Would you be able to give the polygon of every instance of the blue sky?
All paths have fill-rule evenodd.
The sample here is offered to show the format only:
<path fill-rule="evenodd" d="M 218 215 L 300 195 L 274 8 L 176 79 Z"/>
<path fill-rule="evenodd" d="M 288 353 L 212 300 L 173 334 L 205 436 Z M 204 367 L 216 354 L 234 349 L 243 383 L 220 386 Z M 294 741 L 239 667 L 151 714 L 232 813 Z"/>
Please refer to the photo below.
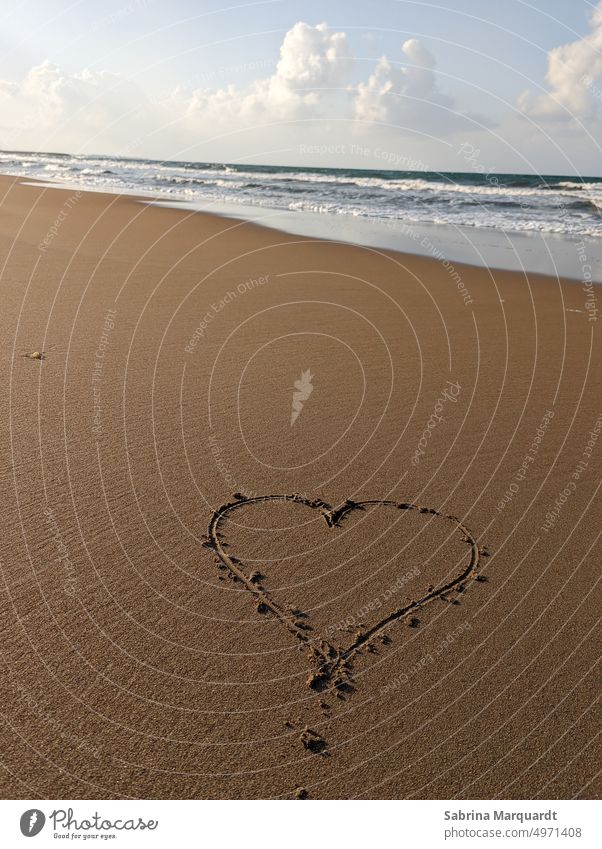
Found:
<path fill-rule="evenodd" d="M 485 3 L 480 0 L 373 0 L 369 3 L 275 1 L 233 4 L 184 0 L 107 0 L 103 2 L 5 2 L 0 9 L 0 146 L 213 160 L 229 158 L 306 164 L 379 166 L 372 156 L 354 160 L 353 146 L 406 151 L 408 158 L 419 156 L 437 169 L 457 167 L 457 146 L 468 141 L 475 146 L 486 170 L 554 171 L 565 173 L 600 173 L 602 70 L 602 3 L 582 0 L 509 0 Z M 327 143 L 347 146 L 344 154 L 308 153 Z M 314 29 L 326 20 L 328 29 Z"/>

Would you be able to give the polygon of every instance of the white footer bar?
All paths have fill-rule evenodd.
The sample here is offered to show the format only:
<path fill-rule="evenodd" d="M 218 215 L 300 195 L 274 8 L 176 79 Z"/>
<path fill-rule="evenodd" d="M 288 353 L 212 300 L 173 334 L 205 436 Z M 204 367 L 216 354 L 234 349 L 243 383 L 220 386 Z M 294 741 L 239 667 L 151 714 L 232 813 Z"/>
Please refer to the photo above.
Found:
<path fill-rule="evenodd" d="M 601 803 L 597 801 L 330 801 L 283 801 L 75 800 L 0 801 L 0 847 L 80 845 L 134 847 L 243 847 L 250 844 L 266 849 L 280 849 L 287 844 L 298 849 L 343 846 L 347 849 L 370 849 L 380 844 L 392 849 L 412 846 L 443 847 L 530 847 L 541 846 L 583 849 L 602 846 Z"/>

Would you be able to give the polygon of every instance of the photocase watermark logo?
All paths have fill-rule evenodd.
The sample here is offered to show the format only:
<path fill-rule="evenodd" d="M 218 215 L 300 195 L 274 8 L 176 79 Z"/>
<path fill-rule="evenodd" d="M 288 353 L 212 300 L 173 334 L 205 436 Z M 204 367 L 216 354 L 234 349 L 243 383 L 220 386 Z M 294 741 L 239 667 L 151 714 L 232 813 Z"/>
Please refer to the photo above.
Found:
<path fill-rule="evenodd" d="M 73 808 L 57 809 L 48 815 L 48 819 L 54 838 L 63 839 L 79 839 L 85 841 L 99 838 L 104 840 L 119 836 L 115 833 L 153 830 L 157 829 L 159 821 L 155 819 L 146 819 L 124 815 L 118 816 L 115 820 L 103 817 L 97 810 L 81 819 L 76 818 Z M 30 809 L 21 816 L 20 825 L 23 836 L 34 836 L 40 832 L 44 826 L 46 818 L 42 811 L 38 809 Z"/>
<path fill-rule="evenodd" d="M 429 419 L 419 441 L 411 461 L 415 467 L 420 463 L 421 457 L 425 456 L 427 446 L 434 430 L 440 423 L 446 421 L 442 414 L 445 402 L 457 403 L 461 388 L 459 382 L 453 382 L 448 380 L 447 385 L 440 394 L 435 405 L 434 410 Z"/>
<path fill-rule="evenodd" d="M 292 402 L 291 419 L 291 426 L 295 423 L 301 412 L 305 403 L 311 395 L 314 387 L 312 383 L 313 377 L 309 368 L 301 373 L 300 378 L 294 382 L 294 389 Z"/>
<path fill-rule="evenodd" d="M 43 812 L 38 809 L 29 809 L 23 813 L 20 819 L 20 828 L 23 835 L 29 837 L 35 836 L 40 833 L 44 826 L 46 818 Z"/>

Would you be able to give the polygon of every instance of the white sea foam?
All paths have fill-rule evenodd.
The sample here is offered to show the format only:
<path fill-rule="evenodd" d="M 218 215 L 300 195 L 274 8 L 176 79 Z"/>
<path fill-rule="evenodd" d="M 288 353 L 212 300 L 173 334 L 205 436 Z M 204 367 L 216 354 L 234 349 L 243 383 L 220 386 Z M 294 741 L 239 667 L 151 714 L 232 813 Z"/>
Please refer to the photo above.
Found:
<path fill-rule="evenodd" d="M 312 170 L 124 159 L 120 157 L 0 152 L 0 172 L 73 183 L 81 187 L 143 193 L 203 203 L 208 202 L 252 205 L 268 208 L 404 222 L 443 224 L 495 229 L 510 232 L 534 232 L 576 235 L 602 236 L 602 181 L 514 175 L 449 174 L 321 169 Z"/>

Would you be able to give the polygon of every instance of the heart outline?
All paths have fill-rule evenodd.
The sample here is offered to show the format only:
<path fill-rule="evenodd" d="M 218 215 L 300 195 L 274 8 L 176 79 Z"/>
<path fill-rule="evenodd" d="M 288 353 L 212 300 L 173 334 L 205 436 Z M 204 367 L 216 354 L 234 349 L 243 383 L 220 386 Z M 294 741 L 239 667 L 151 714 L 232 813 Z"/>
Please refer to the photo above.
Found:
<path fill-rule="evenodd" d="M 308 683 L 313 690 L 323 691 L 332 681 L 336 688 L 342 691 L 350 689 L 349 680 L 353 657 L 363 648 L 367 647 L 390 627 L 408 617 L 410 613 L 445 595 L 463 583 L 477 578 L 481 555 L 487 554 L 487 549 L 481 548 L 468 528 L 456 517 L 410 502 L 399 502 L 387 499 L 373 499 L 358 501 L 348 499 L 336 508 L 321 499 L 310 499 L 300 494 L 277 494 L 248 497 L 235 492 L 233 502 L 227 502 L 215 510 L 211 517 L 203 546 L 213 551 L 235 580 L 240 581 L 255 599 L 260 612 L 271 611 L 281 623 L 298 641 L 311 648 L 309 657 L 318 668 L 309 678 Z M 344 516 L 355 510 L 363 510 L 369 507 L 381 506 L 433 515 L 450 523 L 462 533 L 461 540 L 471 546 L 471 556 L 468 565 L 450 581 L 404 606 L 392 611 L 364 632 L 360 632 L 352 644 L 344 649 L 334 647 L 322 638 L 320 647 L 310 646 L 314 639 L 309 637 L 302 626 L 293 615 L 274 600 L 268 591 L 255 581 L 240 568 L 241 561 L 225 552 L 220 526 L 232 512 L 244 506 L 272 502 L 297 503 L 321 513 L 329 528 L 338 527 Z"/>

